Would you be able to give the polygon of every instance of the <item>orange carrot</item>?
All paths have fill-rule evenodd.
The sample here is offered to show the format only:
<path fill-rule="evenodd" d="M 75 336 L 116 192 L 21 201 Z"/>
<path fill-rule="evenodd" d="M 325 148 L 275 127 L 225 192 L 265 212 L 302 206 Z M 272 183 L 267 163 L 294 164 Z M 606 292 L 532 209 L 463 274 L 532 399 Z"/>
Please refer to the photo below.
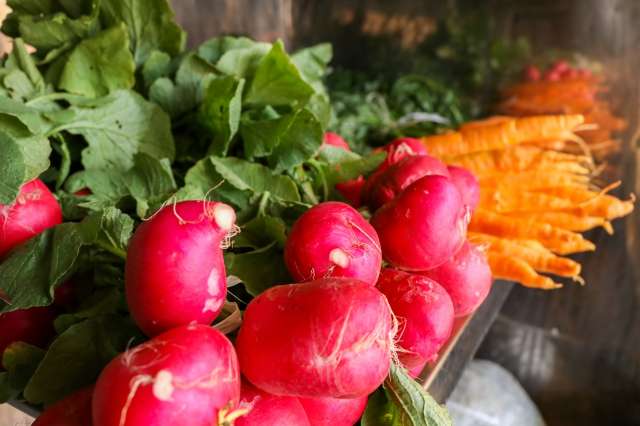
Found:
<path fill-rule="evenodd" d="M 470 233 L 468 237 L 470 241 L 487 245 L 489 252 L 517 258 L 523 260 L 535 270 L 541 272 L 549 273 L 566 277 L 572 277 L 578 279 L 581 268 L 580 264 L 570 259 L 557 256 L 536 241 L 526 240 L 517 240 L 505 239 L 485 234 Z"/>
<path fill-rule="evenodd" d="M 500 237 L 514 239 L 532 239 L 537 240 L 550 250 L 560 255 L 575 253 L 583 251 L 591 251 L 595 250 L 595 245 L 578 234 L 573 232 L 558 228 L 546 223 L 539 223 L 534 220 L 509 217 L 494 213 L 482 208 L 478 208 L 475 212 L 469 225 L 469 231 L 494 235 Z"/>
<path fill-rule="evenodd" d="M 494 277 L 518 282 L 527 287 L 542 289 L 554 289 L 562 287 L 562 285 L 553 281 L 551 278 L 544 276 L 538 274 L 528 263 L 521 259 L 502 254 L 487 252 L 487 258 L 489 263 Z"/>

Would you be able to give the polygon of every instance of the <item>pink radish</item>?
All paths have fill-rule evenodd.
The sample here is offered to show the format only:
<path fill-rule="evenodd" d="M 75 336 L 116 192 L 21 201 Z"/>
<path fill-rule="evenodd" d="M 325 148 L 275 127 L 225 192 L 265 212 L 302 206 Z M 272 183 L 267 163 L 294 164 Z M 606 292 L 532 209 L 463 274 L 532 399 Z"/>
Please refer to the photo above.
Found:
<path fill-rule="evenodd" d="M 231 207 L 222 203 L 198 201 L 184 201 L 174 205 L 166 206 L 137 228 L 128 246 L 125 279 L 127 302 L 133 317 L 138 325 L 147 335 L 152 336 L 174 327 L 194 322 L 204 324 L 210 324 L 221 310 L 226 294 L 226 276 L 221 246 L 226 237 L 235 228 L 235 213 Z"/>
<path fill-rule="evenodd" d="M 0 256 L 6 254 L 10 249 L 49 228 L 62 223 L 62 212 L 59 203 L 43 182 L 37 178 L 21 186 L 17 199 L 10 205 L 0 205 Z"/>
<path fill-rule="evenodd" d="M 77 391 L 63 399 L 47 407 L 38 417 L 31 426 L 90 426 L 92 422 L 91 406 L 94 387 L 91 386 Z"/>
<path fill-rule="evenodd" d="M 461 247 L 465 240 L 469 214 L 456 187 L 445 177 L 432 175 L 423 177 L 413 183 L 392 201 L 377 210 L 371 221 L 379 236 L 384 257 L 389 262 L 400 269 L 420 271 L 428 270 L 440 265 L 452 256 Z"/>
<path fill-rule="evenodd" d="M 361 203 L 361 197 L 362 189 L 366 181 L 362 175 L 357 178 L 335 184 L 336 190 L 340 193 L 349 204 L 356 208 L 360 207 Z M 338 134 L 331 132 L 325 132 L 324 137 L 324 145 L 330 145 L 350 152 L 351 150 L 347 142 Z"/>
<path fill-rule="evenodd" d="M 427 155 L 428 153 L 425 147 L 419 139 L 405 137 L 401 138 L 397 138 L 380 149 L 386 152 L 387 156 L 381 168 L 385 169 L 390 166 L 409 156 L 422 155 Z"/>
<path fill-rule="evenodd" d="M 465 242 L 461 249 L 450 259 L 443 264 L 422 274 L 434 280 L 444 287 L 453 301 L 455 316 L 459 317 L 467 315 L 475 311 L 488 295 L 492 282 L 492 273 L 484 252 L 472 244 Z"/>
<path fill-rule="evenodd" d="M 480 197 L 480 188 L 478 179 L 471 172 L 464 168 L 455 166 L 448 166 L 449 175 L 452 182 L 458 189 L 462 197 L 463 203 L 468 206 L 472 212 L 476 210 Z"/>
<path fill-rule="evenodd" d="M 301 403 L 296 397 L 290 396 L 278 396 L 270 394 L 256 388 L 246 381 L 243 381 L 241 395 L 240 410 L 247 410 L 247 414 L 240 417 L 235 421 L 234 426 L 260 426 L 267 425 L 290 426 L 311 426 Z"/>
<path fill-rule="evenodd" d="M 387 169 L 407 157 L 421 155 L 427 155 L 427 151 L 423 144 L 418 139 L 410 138 L 398 138 L 384 146 L 375 150 L 374 152 L 386 152 L 386 158 L 371 175 L 367 179 L 362 189 L 362 202 L 366 204 L 370 203 L 369 196 L 372 190 L 376 185 L 378 180 L 384 173 Z"/>
<path fill-rule="evenodd" d="M 452 330 L 454 318 L 454 311 L 452 302 L 446 291 L 436 282 L 423 276 L 387 268 L 382 271 L 377 287 L 387 298 L 393 312 L 400 322 L 399 335 L 397 340 L 400 350 L 398 356 L 403 365 L 410 370 L 423 365 L 425 360 L 430 361 L 436 358 L 439 350 L 449 337 Z"/>
<path fill-rule="evenodd" d="M 395 198 L 401 192 L 408 186 L 423 176 L 434 175 L 449 177 L 449 173 L 446 165 L 439 160 L 428 155 L 418 155 L 416 156 L 408 156 L 386 169 L 378 178 L 375 184 L 370 189 L 368 196 L 370 210 L 373 211 Z"/>
<path fill-rule="evenodd" d="M 300 402 L 307 414 L 310 426 L 353 426 L 363 414 L 368 400 L 368 396 L 363 396 L 359 398 L 349 399 L 325 398 L 299 398 Z"/>
<path fill-rule="evenodd" d="M 303 282 L 325 277 L 351 277 L 375 285 L 380 270 L 382 257 L 378 236 L 369 223 L 352 206 L 339 202 L 324 202 L 313 207 L 304 213 L 294 224 L 287 239 L 284 254 L 287 267 L 295 281 Z"/>
<path fill-rule="evenodd" d="M 339 278 L 326 278 L 307 283 L 276 286 L 269 289 L 251 301 L 247 308 L 236 342 L 237 349 L 243 374 L 254 385 L 272 394 L 311 397 L 356 398 L 369 394 L 383 382 L 389 370 L 394 331 L 392 317 L 386 299 L 374 286 L 355 279 Z"/>
<path fill-rule="evenodd" d="M 415 363 L 414 366 L 407 371 L 410 377 L 415 379 L 421 375 L 427 363 L 427 359 L 423 360 L 422 360 Z"/>
<path fill-rule="evenodd" d="M 191 426 L 210 426 L 230 422 L 241 413 L 237 408 L 240 395 L 240 378 L 237 358 L 232 343 L 221 333 L 208 325 L 192 324 L 170 330 L 114 358 L 104 369 L 97 380 L 93 400 L 93 426 L 157 426 L 187 424 Z"/>
<path fill-rule="evenodd" d="M 45 348 L 51 338 L 54 334 L 53 322 L 55 318 L 55 310 L 50 306 L 36 307 L 8 312 L 0 314 L 0 360 L 5 349 L 11 344 L 19 341 L 43 348 Z"/>
<path fill-rule="evenodd" d="M 352 207 L 359 208 L 362 204 L 362 194 L 363 188 L 366 182 L 363 176 L 359 176 L 358 178 L 335 184 L 336 189 Z"/>
<path fill-rule="evenodd" d="M 339 135 L 335 133 L 331 132 L 325 132 L 323 144 L 327 145 L 334 146 L 334 147 L 341 148 L 347 151 L 351 151 L 349 146 L 347 142 Z"/>

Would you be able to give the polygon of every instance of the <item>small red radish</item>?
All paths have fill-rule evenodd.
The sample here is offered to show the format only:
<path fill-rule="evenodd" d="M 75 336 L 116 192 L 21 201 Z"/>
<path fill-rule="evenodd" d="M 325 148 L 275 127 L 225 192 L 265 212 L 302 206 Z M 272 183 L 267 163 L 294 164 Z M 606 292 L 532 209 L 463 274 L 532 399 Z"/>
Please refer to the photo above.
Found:
<path fill-rule="evenodd" d="M 74 192 L 74 196 L 75 195 L 79 197 L 83 197 L 87 196 L 92 195 L 92 191 L 87 187 L 83 188 L 82 188 Z"/>
<path fill-rule="evenodd" d="M 5 349 L 11 344 L 18 341 L 28 343 L 37 347 L 45 348 L 51 338 L 54 334 L 53 322 L 56 316 L 55 311 L 50 305 L 43 307 L 36 307 L 8 312 L 0 314 L 0 362 Z"/>
<path fill-rule="evenodd" d="M 347 151 L 351 151 L 349 146 L 347 142 L 339 135 L 335 133 L 331 132 L 325 132 L 324 137 L 324 144 L 336 147 L 341 148 Z"/>
<path fill-rule="evenodd" d="M 53 304 L 54 306 L 63 310 L 72 308 L 76 302 L 76 293 L 75 282 L 71 280 L 67 280 L 67 281 L 61 284 L 55 289 L 54 294 L 54 299 Z"/>
<path fill-rule="evenodd" d="M 465 316 L 475 311 L 488 295 L 492 282 L 492 273 L 484 252 L 477 246 L 465 242 L 461 249 L 450 259 L 443 264 L 422 274 L 434 280 L 444 287 L 452 299 L 456 317 Z"/>
<path fill-rule="evenodd" d="M 446 165 L 436 158 L 428 155 L 417 155 L 405 157 L 385 170 L 377 179 L 375 183 L 370 189 L 368 196 L 370 210 L 375 212 L 375 210 L 393 199 L 408 186 L 423 176 L 434 175 L 449 177 L 449 173 Z"/>
<path fill-rule="evenodd" d="M 290 426 L 310 426 L 309 420 L 301 402 L 296 397 L 290 396 L 279 396 L 273 395 L 256 388 L 249 383 L 243 380 L 242 385 L 240 405 L 239 406 L 240 410 L 247 410 L 247 414 L 244 415 L 235 420 L 234 426 L 262 426 L 267 425 Z"/>
<path fill-rule="evenodd" d="M 192 426 L 207 426 L 224 424 L 239 415 L 240 381 L 238 361 L 232 344 L 222 333 L 211 327 L 199 323 L 175 328 L 159 335 L 150 340 L 119 355 L 104 368 L 96 383 L 92 406 L 94 426 L 166 426 L 184 424 Z"/>
<path fill-rule="evenodd" d="M 325 277 L 351 277 L 375 285 L 380 270 L 382 257 L 379 240 L 375 231 L 359 212 L 347 204 L 339 202 L 324 202 L 313 207 L 304 213 L 294 224 L 289 234 L 284 251 L 285 261 L 289 272 L 296 281 L 303 282 Z"/>
<path fill-rule="evenodd" d="M 368 395 L 363 397 L 350 399 L 326 398 L 299 398 L 300 402 L 304 408 L 308 417 L 310 426 L 352 426 L 357 423 L 364 411 L 368 400 Z"/>
<path fill-rule="evenodd" d="M 536 81 L 540 80 L 541 74 L 540 69 L 534 65 L 528 65 L 524 70 L 524 75 L 527 80 L 532 81 Z"/>
<path fill-rule="evenodd" d="M 386 152 L 385 159 L 372 174 L 368 177 L 362 190 L 362 200 L 364 204 L 369 204 L 369 196 L 372 190 L 376 185 L 379 179 L 387 169 L 407 157 L 421 155 L 427 155 L 427 151 L 423 144 L 418 139 L 410 138 L 398 138 L 384 146 L 375 150 L 375 152 Z"/>
<path fill-rule="evenodd" d="M 362 192 L 366 181 L 363 176 L 359 176 L 358 178 L 335 184 L 336 191 L 337 190 L 351 206 L 355 208 L 359 208 L 362 204 Z"/>
<path fill-rule="evenodd" d="M 336 189 L 350 205 L 356 208 L 361 207 L 361 199 L 362 189 L 366 181 L 362 175 L 357 178 L 335 184 Z M 335 133 L 329 132 L 325 132 L 324 137 L 324 145 L 328 145 L 343 149 L 346 151 L 351 151 L 351 150 L 348 144 L 342 137 Z"/>
<path fill-rule="evenodd" d="M 384 258 L 393 265 L 401 269 L 419 271 L 429 270 L 445 262 L 461 247 L 465 240 L 467 225 L 469 221 L 469 209 L 464 205 L 459 191 L 448 178 L 433 175 L 420 178 L 405 189 L 399 196 L 376 211 L 371 223 L 378 233 Z"/>
<path fill-rule="evenodd" d="M 36 419 L 32 426 L 90 426 L 92 423 L 92 417 L 91 408 L 94 385 L 81 389 L 71 394 L 65 398 L 47 407 Z"/>
<path fill-rule="evenodd" d="M 245 376 L 253 385 L 273 394 L 312 397 L 357 398 L 369 394 L 383 382 L 389 371 L 394 330 L 392 316 L 386 299 L 374 286 L 358 280 L 343 278 L 326 278 L 307 283 L 275 286 L 265 291 L 249 303 L 237 338 L 236 345 L 242 371 Z"/>
<path fill-rule="evenodd" d="M 203 324 L 210 324 L 221 310 L 226 296 L 226 276 L 221 245 L 227 236 L 235 228 L 235 213 L 231 207 L 223 203 L 203 201 L 183 201 L 163 208 L 137 228 L 130 242 L 127 253 L 125 283 L 128 306 L 137 324 L 147 335 L 152 336 L 174 327 L 195 322 Z"/>
<path fill-rule="evenodd" d="M 377 287 L 387 298 L 393 312 L 400 322 L 397 343 L 401 349 L 398 353 L 398 357 L 405 367 L 411 370 L 423 364 L 436 358 L 439 350 L 450 336 L 454 320 L 454 311 L 452 301 L 444 288 L 434 281 L 424 276 L 387 268 L 382 271 Z"/>
<path fill-rule="evenodd" d="M 480 199 L 480 187 L 479 182 L 475 175 L 465 168 L 454 166 L 448 166 L 449 175 L 452 182 L 460 192 L 464 204 L 468 206 L 472 212 L 475 211 Z"/>
<path fill-rule="evenodd" d="M 426 148 L 419 139 L 405 137 L 395 139 L 380 149 L 387 153 L 384 163 L 380 167 L 384 169 L 392 165 L 409 156 L 422 155 L 427 155 L 428 153 Z"/>
<path fill-rule="evenodd" d="M 545 72 L 544 79 L 548 81 L 554 82 L 558 81 L 562 78 L 561 77 L 560 73 L 553 69 L 552 69 Z"/>
<path fill-rule="evenodd" d="M 22 186 L 16 199 L 11 205 L 0 205 L 0 256 L 6 254 L 10 249 L 49 228 L 62 223 L 62 212 L 59 203 L 44 183 L 39 179 L 35 179 Z"/>
<path fill-rule="evenodd" d="M 550 70 L 559 74 L 561 74 L 570 69 L 572 69 L 571 68 L 570 64 L 565 60 L 562 59 L 558 60 L 552 65 Z"/>
<path fill-rule="evenodd" d="M 577 69 L 578 73 L 578 77 L 581 78 L 585 79 L 589 79 L 593 77 L 593 73 L 588 69 Z"/>

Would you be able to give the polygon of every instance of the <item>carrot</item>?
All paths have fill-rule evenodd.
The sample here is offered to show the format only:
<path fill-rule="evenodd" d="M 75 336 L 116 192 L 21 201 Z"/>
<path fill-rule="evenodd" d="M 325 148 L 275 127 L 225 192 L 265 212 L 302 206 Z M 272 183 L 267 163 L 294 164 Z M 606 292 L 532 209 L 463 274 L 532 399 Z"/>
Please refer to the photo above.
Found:
<path fill-rule="evenodd" d="M 580 174 L 587 174 L 592 170 L 587 166 L 591 163 L 588 157 L 542 149 L 535 146 L 524 145 L 526 146 L 517 146 L 507 150 L 480 152 L 447 159 L 447 163 L 457 165 L 468 169 L 477 175 L 492 173 L 496 171 L 520 171 L 543 168 Z"/>
<path fill-rule="evenodd" d="M 528 263 L 521 259 L 502 254 L 487 252 L 487 258 L 489 263 L 494 277 L 518 282 L 527 287 L 542 289 L 554 289 L 562 287 L 562 285 L 553 281 L 551 278 L 544 276 L 538 274 Z"/>
<path fill-rule="evenodd" d="M 576 127 L 584 122 L 584 117 L 579 114 L 574 114 L 570 115 L 557 115 L 537 116 L 525 117 L 516 119 L 516 129 L 519 135 L 521 141 L 555 138 L 559 136 L 563 136 L 569 133 Z"/>
<path fill-rule="evenodd" d="M 536 213 L 526 212 L 511 212 L 505 214 L 506 216 L 520 218 L 527 218 L 535 220 L 537 222 L 547 223 L 555 227 L 561 228 L 569 231 L 580 232 L 584 232 L 599 227 L 603 227 L 608 234 L 613 234 L 613 229 L 610 222 L 604 218 L 600 217 L 575 215 L 569 212 L 540 212 Z"/>
<path fill-rule="evenodd" d="M 569 200 L 558 197 L 552 196 L 539 192 L 535 192 L 523 191 L 519 188 L 513 188 L 506 185 L 493 191 L 487 191 L 481 192 L 480 202 L 480 206 L 491 210 L 497 213 L 532 212 L 537 213 L 556 210 L 565 210 L 573 208 L 574 204 Z"/>
<path fill-rule="evenodd" d="M 478 208 L 473 215 L 468 229 L 473 232 L 490 234 L 500 237 L 514 239 L 532 239 L 537 240 L 550 250 L 558 254 L 569 254 L 584 251 L 591 251 L 595 250 L 595 245 L 591 242 L 585 239 L 579 234 L 559 228 L 553 226 L 545 223 L 539 223 L 534 220 L 509 217 L 494 213 L 482 208 Z"/>
<path fill-rule="evenodd" d="M 589 177 L 565 172 L 538 170 L 530 171 L 499 173 L 479 177 L 480 185 L 482 189 L 487 188 L 493 188 L 501 186 L 508 186 L 530 191 L 559 186 L 563 186 L 575 188 L 587 188 L 589 184 Z"/>
<path fill-rule="evenodd" d="M 537 241 L 504 239 L 485 234 L 470 233 L 468 237 L 471 242 L 486 244 L 489 252 L 512 257 L 524 260 L 528 264 L 536 271 L 549 273 L 561 276 L 575 278 L 579 276 L 581 269 L 580 264 L 570 259 L 557 256 Z"/>

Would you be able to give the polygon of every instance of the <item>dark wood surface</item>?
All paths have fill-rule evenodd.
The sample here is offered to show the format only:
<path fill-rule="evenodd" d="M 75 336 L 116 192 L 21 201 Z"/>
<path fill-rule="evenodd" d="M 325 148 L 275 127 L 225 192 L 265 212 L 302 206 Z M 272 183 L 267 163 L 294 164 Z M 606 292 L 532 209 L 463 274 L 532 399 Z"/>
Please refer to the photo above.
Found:
<path fill-rule="evenodd" d="M 422 375 L 423 380 L 427 380 L 426 387 L 430 394 L 439 402 L 445 402 L 458 382 L 465 366 L 474 356 L 488 331 L 499 313 L 513 286 L 510 282 L 497 281 L 493 285 L 491 292 L 479 309 L 467 320 L 461 326 L 460 332 L 454 335 L 455 341 L 451 342 L 453 346 L 442 356 L 442 360 L 432 367 L 427 369 Z"/>

